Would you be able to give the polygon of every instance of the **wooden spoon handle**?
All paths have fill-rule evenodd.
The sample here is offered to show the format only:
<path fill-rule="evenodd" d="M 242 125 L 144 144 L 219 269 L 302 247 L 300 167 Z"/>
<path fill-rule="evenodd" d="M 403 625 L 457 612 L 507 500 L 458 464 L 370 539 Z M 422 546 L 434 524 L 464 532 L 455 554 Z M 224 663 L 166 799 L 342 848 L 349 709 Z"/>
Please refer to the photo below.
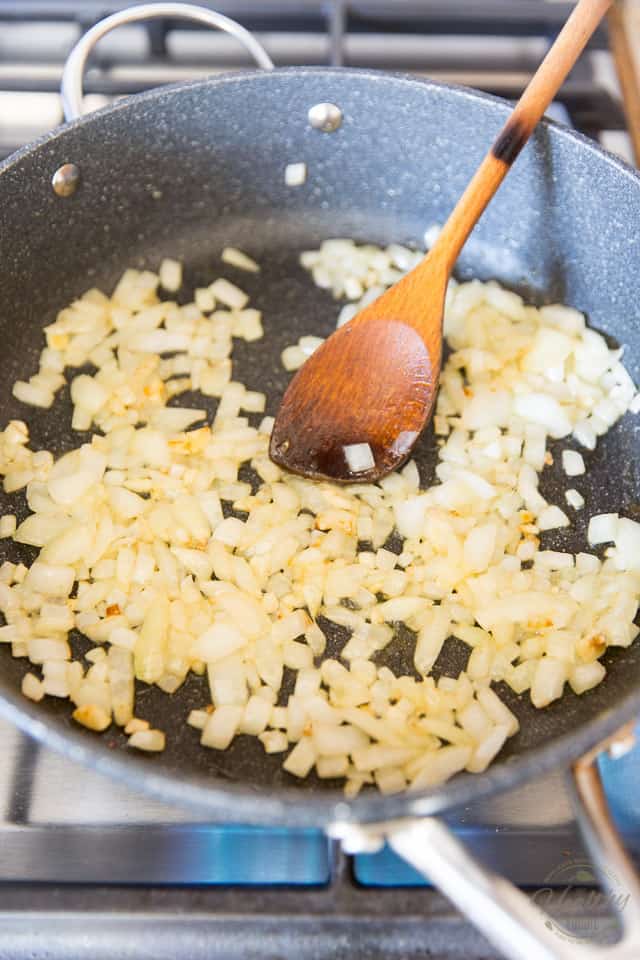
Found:
<path fill-rule="evenodd" d="M 428 259 L 432 265 L 437 258 L 450 272 L 468 236 L 505 177 L 510 168 L 610 6 L 614 0 L 579 0 L 546 56 L 525 90 L 507 121 L 449 217 Z"/>

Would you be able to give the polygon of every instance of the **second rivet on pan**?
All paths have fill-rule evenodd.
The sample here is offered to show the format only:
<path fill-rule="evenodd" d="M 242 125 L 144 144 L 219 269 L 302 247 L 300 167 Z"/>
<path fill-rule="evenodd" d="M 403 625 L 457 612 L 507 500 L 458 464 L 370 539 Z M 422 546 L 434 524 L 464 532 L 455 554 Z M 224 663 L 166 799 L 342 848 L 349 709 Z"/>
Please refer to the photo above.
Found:
<path fill-rule="evenodd" d="M 78 167 L 72 163 L 66 163 L 57 169 L 54 174 L 51 181 L 54 192 L 60 197 L 69 197 L 76 191 L 80 178 L 80 172 Z"/>

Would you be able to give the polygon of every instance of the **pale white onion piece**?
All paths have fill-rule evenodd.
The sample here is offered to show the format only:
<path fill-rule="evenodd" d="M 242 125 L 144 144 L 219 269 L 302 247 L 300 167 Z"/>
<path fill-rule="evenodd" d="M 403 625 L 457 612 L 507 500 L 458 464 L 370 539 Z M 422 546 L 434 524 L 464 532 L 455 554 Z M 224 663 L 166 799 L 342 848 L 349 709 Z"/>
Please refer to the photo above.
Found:
<path fill-rule="evenodd" d="M 538 424 L 546 429 L 549 435 L 555 438 L 561 438 L 571 433 L 572 425 L 568 415 L 557 400 L 548 394 L 532 393 L 517 395 L 513 402 L 514 411 L 518 416 L 527 421 Z"/>
<path fill-rule="evenodd" d="M 542 531 L 570 526 L 570 521 L 566 514 L 557 506 L 551 505 L 544 508 L 537 517 L 537 526 Z"/>
<path fill-rule="evenodd" d="M 195 709 L 191 710 L 187 718 L 187 724 L 196 729 L 203 730 L 209 717 L 208 711 Z M 125 728 L 125 732 L 135 732 L 126 728 Z"/>
<path fill-rule="evenodd" d="M 246 705 L 238 728 L 241 733 L 257 736 L 263 732 L 267 726 L 272 710 L 272 706 L 265 698 L 255 695 L 250 697 Z"/>
<path fill-rule="evenodd" d="M 180 262 L 166 257 L 162 262 L 158 273 L 160 285 L 169 292 L 177 292 L 180 288 L 182 284 L 182 266 Z"/>
<path fill-rule="evenodd" d="M 71 396 L 72 402 L 92 416 L 101 410 L 106 403 L 109 397 L 108 391 L 93 377 L 83 375 L 75 377 L 71 384 Z"/>
<path fill-rule="evenodd" d="M 565 491 L 565 498 L 568 504 L 575 509 L 581 509 L 585 503 L 584 497 L 575 489 L 572 488 Z"/>
<path fill-rule="evenodd" d="M 128 735 L 142 731 L 149 730 L 150 728 L 150 723 L 144 719 L 134 717 L 125 725 L 124 732 Z"/>
<path fill-rule="evenodd" d="M 564 471 L 568 476 L 577 476 L 585 473 L 585 466 L 583 457 L 579 452 L 571 450 L 564 450 L 562 453 L 562 463 Z"/>
<path fill-rule="evenodd" d="M 295 345 L 284 349 L 281 355 L 281 361 L 285 370 L 292 371 L 299 369 L 305 362 L 307 358 L 302 349 L 299 346 Z"/>
<path fill-rule="evenodd" d="M 343 450 L 346 462 L 351 473 L 355 474 L 375 468 L 375 460 L 371 448 L 368 443 L 359 443 L 345 446 Z"/>
<path fill-rule="evenodd" d="M 568 678 L 566 663 L 551 657 L 543 657 L 539 661 L 534 674 L 531 691 L 531 699 L 534 706 L 541 708 L 561 697 L 565 683 Z"/>
<path fill-rule="evenodd" d="M 38 560 L 33 563 L 26 577 L 25 584 L 33 591 L 47 597 L 57 597 L 64 598 L 68 597 L 71 591 L 75 577 L 73 567 L 62 565 L 56 565 L 46 564 Z"/>
<path fill-rule="evenodd" d="M 244 710 L 243 706 L 229 705 L 221 705 L 210 714 L 203 729 L 200 742 L 204 746 L 220 750 L 224 750 L 228 747 L 236 733 L 242 721 Z"/>
<path fill-rule="evenodd" d="M 18 381 L 14 384 L 12 391 L 14 397 L 20 401 L 31 406 L 43 408 L 48 408 L 52 405 L 54 398 L 53 392 L 45 387 L 30 382 Z"/>
<path fill-rule="evenodd" d="M 310 738 L 304 736 L 294 747 L 283 764 L 283 769 L 296 777 L 303 778 L 308 775 L 316 761 L 317 757 L 316 751 Z"/>
<path fill-rule="evenodd" d="M 337 756 L 318 756 L 316 763 L 316 774 L 322 779 L 327 779 L 341 778 L 346 777 L 349 769 L 349 760 L 347 756 L 335 755 Z"/>
<path fill-rule="evenodd" d="M 23 678 L 21 688 L 23 695 L 36 702 L 41 701 L 45 695 L 45 692 L 41 681 L 33 674 L 29 672 Z"/>
<path fill-rule="evenodd" d="M 287 164 L 285 168 L 284 178 L 286 186 L 299 186 L 305 183 L 307 175 L 307 168 L 306 163 L 301 162 Z"/>
<path fill-rule="evenodd" d="M 613 542 L 616 540 L 618 528 L 618 514 L 614 513 L 594 515 L 589 522 L 587 537 L 590 544 L 595 545 L 608 542 Z"/>
<path fill-rule="evenodd" d="M 134 733 L 128 738 L 128 745 L 134 748 L 147 752 L 160 752 L 164 750 L 165 746 L 165 736 L 164 732 L 156 729 L 150 729 L 148 730 L 141 730 Z"/>
<path fill-rule="evenodd" d="M 493 728 L 479 744 L 474 751 L 466 767 L 469 772 L 475 773 L 479 773 L 483 772 L 497 755 L 504 745 L 509 735 L 509 727 L 506 725 L 492 727 Z"/>
<path fill-rule="evenodd" d="M 225 247 L 222 252 L 221 257 L 222 261 L 243 270 L 255 273 L 259 272 L 260 268 L 257 262 L 240 250 L 234 247 Z"/>
<path fill-rule="evenodd" d="M 247 305 L 249 299 L 247 294 L 233 283 L 223 278 L 220 278 L 208 287 L 215 300 L 231 308 L 241 310 Z"/>
<path fill-rule="evenodd" d="M 411 790 L 426 789 L 444 782 L 467 766 L 472 755 L 472 748 L 468 746 L 456 746 L 452 745 L 428 752 L 424 757 L 418 772 L 413 777 L 410 784 Z"/>
<path fill-rule="evenodd" d="M 284 752 L 288 747 L 288 740 L 286 734 L 281 731 L 269 730 L 259 734 L 259 739 L 262 743 L 266 753 L 268 754 Z"/>
<path fill-rule="evenodd" d="M 506 726 L 508 730 L 508 736 L 514 735 L 519 729 L 520 725 L 518 719 L 490 687 L 479 687 L 475 697 L 496 726 Z"/>
<path fill-rule="evenodd" d="M 569 674 L 569 682 L 572 689 L 575 693 L 579 695 L 591 689 L 600 683 L 604 678 L 606 674 L 606 669 L 598 660 L 592 663 L 575 665 L 571 670 Z"/>
<path fill-rule="evenodd" d="M 614 562 L 619 570 L 632 571 L 640 571 L 640 524 L 628 518 L 620 517 L 617 521 L 614 538 L 615 548 Z"/>
<path fill-rule="evenodd" d="M 15 514 L 5 514 L 0 517 L 0 539 L 12 537 L 16 531 L 17 527 L 17 520 Z"/>
<path fill-rule="evenodd" d="M 209 662 L 215 662 L 237 652 L 246 646 L 247 638 L 236 628 L 230 624 L 219 623 L 212 626 L 197 639 L 191 653 L 197 658 Z"/>

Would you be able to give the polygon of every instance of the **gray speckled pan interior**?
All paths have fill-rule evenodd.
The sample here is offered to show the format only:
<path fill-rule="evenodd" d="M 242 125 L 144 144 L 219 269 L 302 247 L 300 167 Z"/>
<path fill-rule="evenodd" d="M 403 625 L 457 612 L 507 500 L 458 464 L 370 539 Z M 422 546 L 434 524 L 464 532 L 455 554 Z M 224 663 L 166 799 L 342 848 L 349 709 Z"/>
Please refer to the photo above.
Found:
<path fill-rule="evenodd" d="M 156 268 L 165 255 L 185 259 L 187 286 L 212 278 L 222 246 L 233 243 L 257 258 L 264 267 L 259 277 L 225 271 L 252 294 L 253 303 L 264 311 L 265 340 L 235 346 L 234 376 L 267 393 L 272 414 L 285 385 L 279 352 L 303 333 L 327 334 L 335 324 L 336 304 L 313 285 L 297 264 L 297 253 L 330 236 L 351 236 L 361 241 L 419 243 L 426 226 L 444 219 L 504 120 L 507 104 L 469 91 L 374 73 L 313 69 L 235 76 L 171 88 L 127 101 L 70 126 L 10 159 L 0 171 L 0 402 L 3 423 L 15 416 L 30 420 L 34 444 L 61 452 L 75 444 L 67 397 L 45 413 L 26 409 L 11 398 L 12 381 L 34 371 L 44 326 L 69 299 L 95 284 L 109 291 L 126 265 Z M 427 813 L 511 785 L 576 756 L 640 707 L 640 645 L 607 654 L 608 679 L 581 699 L 571 694 L 541 713 L 510 693 L 508 700 L 522 720 L 522 729 L 487 774 L 459 777 L 444 788 L 422 797 L 380 798 L 370 792 L 347 806 L 336 784 L 296 781 L 281 771 L 281 757 L 266 757 L 258 743 L 241 736 L 224 754 L 200 749 L 197 732 L 183 725 L 189 709 L 207 702 L 205 683 L 195 677 L 172 699 L 151 688 L 142 690 L 137 713 L 167 730 L 169 747 L 163 756 L 131 756 L 118 732 L 88 735 L 70 722 L 68 704 L 49 698 L 39 706 L 24 702 L 17 689 L 27 666 L 0 649 L 0 707 L 15 721 L 51 745 L 171 798 L 207 808 L 213 817 L 293 823 L 326 822 L 335 816 L 388 817 L 410 810 Z M 632 171 L 571 132 L 542 124 L 467 244 L 459 265 L 459 275 L 495 278 L 538 302 L 563 301 L 586 311 L 593 325 L 627 348 L 624 362 L 637 380 L 640 373 L 640 179 Z M 586 513 L 614 510 L 639 515 L 639 419 L 627 416 L 587 458 L 588 474 L 576 481 L 588 504 L 572 530 L 548 536 L 548 544 L 574 550 L 584 549 Z M 335 101 L 345 113 L 342 129 L 330 135 L 311 129 L 305 120 L 309 107 L 319 101 Z M 76 195 L 64 200 L 53 195 L 49 179 L 61 162 L 78 163 L 83 181 Z M 436 665 L 439 672 L 458 672 L 469 651 L 450 640 Z M 284 166 L 294 160 L 308 163 L 308 182 L 296 189 L 284 187 Z M 415 451 L 425 483 L 433 476 L 434 446 L 429 432 Z M 411 647 L 405 635 L 384 656 L 397 669 L 411 665 Z M 566 482 L 555 467 L 545 470 L 541 488 L 559 499 Z M 2 497 L 1 509 L 25 513 L 23 496 Z M 329 629 L 330 649 L 338 654 L 346 634 Z M 0 559 L 19 554 L 3 541 Z"/>

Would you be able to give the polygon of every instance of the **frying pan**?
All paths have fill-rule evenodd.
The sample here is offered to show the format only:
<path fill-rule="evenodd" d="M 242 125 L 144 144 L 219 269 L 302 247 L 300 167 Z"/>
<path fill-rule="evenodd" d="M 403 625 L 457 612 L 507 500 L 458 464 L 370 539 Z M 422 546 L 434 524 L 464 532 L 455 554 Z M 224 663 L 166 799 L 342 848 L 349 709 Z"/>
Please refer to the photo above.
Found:
<path fill-rule="evenodd" d="M 123 10 L 94 27 L 73 52 L 64 75 L 63 92 L 68 124 L 9 158 L 0 168 L 0 401 L 4 422 L 15 417 L 30 421 L 33 445 L 63 452 L 79 443 L 71 430 L 68 392 L 52 411 L 28 411 L 11 396 L 11 383 L 35 369 L 45 326 L 60 308 L 91 285 L 110 290 L 126 265 L 156 269 L 165 255 L 185 261 L 187 288 L 207 282 L 223 245 L 240 246 L 263 264 L 260 276 L 242 275 L 242 283 L 264 314 L 267 334 L 261 343 L 234 348 L 234 376 L 268 395 L 268 412 L 274 413 L 287 381 L 279 360 L 281 349 L 304 333 L 327 335 L 335 324 L 336 305 L 326 293 L 314 288 L 298 264 L 298 253 L 330 236 L 349 236 L 361 241 L 419 243 L 427 225 L 443 221 L 507 114 L 507 103 L 470 90 L 381 73 L 344 69 L 270 69 L 270 60 L 252 37 L 231 21 L 202 8 L 166 3 Z M 336 782 L 293 781 L 253 738 L 239 737 L 226 752 L 203 750 L 185 720 L 190 709 L 209 702 L 203 679 L 194 677 L 172 698 L 153 688 L 140 689 L 139 713 L 167 732 L 166 753 L 152 757 L 125 752 L 125 737 L 111 730 L 98 737 L 72 725 L 68 703 L 49 698 L 38 706 L 22 698 L 18 686 L 27 666 L 0 649 L 0 709 L 24 731 L 74 758 L 172 801 L 199 807 L 216 820 L 325 827 L 351 850 L 372 849 L 384 839 L 443 889 L 508 957 L 533 960 L 574 957 L 574 947 L 545 927 L 543 915 L 521 893 L 474 862 L 435 814 L 533 779 L 553 767 L 573 765 L 577 813 L 603 875 L 615 873 L 630 893 L 621 943 L 601 955 L 640 957 L 640 888 L 608 818 L 594 762 L 598 747 L 640 711 L 640 644 L 606 653 L 607 681 L 579 698 L 570 693 L 541 712 L 507 690 L 500 691 L 520 719 L 521 729 L 486 773 L 462 776 L 429 792 L 383 797 L 369 791 L 347 802 Z M 571 130 L 543 121 L 466 246 L 459 263 L 459 277 L 495 278 L 536 302 L 560 301 L 579 307 L 612 343 L 625 344 L 627 369 L 640 380 L 640 177 L 621 162 Z M 115 25 L 152 16 L 185 17 L 228 30 L 245 43 L 264 69 L 155 90 L 78 119 L 83 65 L 94 42 Z M 609 510 L 638 515 L 640 452 L 633 416 L 627 415 L 587 459 L 586 495 L 590 514 Z M 586 546 L 585 518 L 579 518 L 569 531 L 546 535 L 548 546 L 577 551 Z M 436 666 L 437 673 L 456 675 L 469 654 L 462 644 L 449 640 Z M 433 479 L 435 444 L 429 431 L 414 452 L 424 484 Z M 308 164 L 308 183 L 294 190 L 284 186 L 284 166 L 301 160 Z M 400 638 L 386 662 L 395 670 L 408 670 L 412 652 Z M 552 468 L 543 475 L 542 490 L 553 502 L 564 488 L 559 471 Z M 328 650 L 337 656 L 346 635 L 327 623 Z M 23 497 L 2 495 L 1 510 L 26 514 Z M 12 545 L 5 555 L 30 563 L 34 552 Z"/>

